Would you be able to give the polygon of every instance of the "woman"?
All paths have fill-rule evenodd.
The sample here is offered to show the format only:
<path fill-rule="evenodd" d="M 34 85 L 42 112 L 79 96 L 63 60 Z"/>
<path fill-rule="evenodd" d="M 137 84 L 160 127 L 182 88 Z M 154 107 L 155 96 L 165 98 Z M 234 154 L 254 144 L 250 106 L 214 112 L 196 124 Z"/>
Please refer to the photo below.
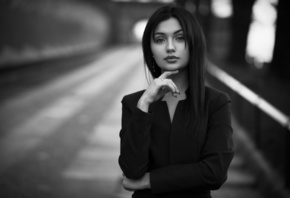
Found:
<path fill-rule="evenodd" d="M 210 198 L 210 190 L 218 189 L 225 181 L 227 177 L 227 171 L 234 154 L 233 148 L 232 131 L 230 116 L 230 99 L 226 94 L 205 86 L 204 79 L 204 72 L 206 61 L 206 49 L 204 37 L 202 30 L 196 19 L 184 9 L 176 6 L 165 6 L 156 11 L 149 20 L 144 32 L 142 44 L 145 62 L 154 80 L 150 84 L 147 89 L 125 96 L 122 101 L 123 108 L 122 119 L 122 128 L 120 132 L 121 144 L 121 150 L 119 158 L 119 164 L 123 172 L 123 185 L 125 189 L 134 191 L 133 197 L 181 197 Z"/>

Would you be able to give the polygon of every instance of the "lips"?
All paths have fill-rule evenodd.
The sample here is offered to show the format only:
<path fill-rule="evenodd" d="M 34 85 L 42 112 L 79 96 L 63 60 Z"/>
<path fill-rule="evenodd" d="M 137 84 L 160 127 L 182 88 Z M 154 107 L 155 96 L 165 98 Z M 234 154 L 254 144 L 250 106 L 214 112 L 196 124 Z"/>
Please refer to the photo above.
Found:
<path fill-rule="evenodd" d="M 174 62 L 178 60 L 180 58 L 176 56 L 166 56 L 168 57 L 164 58 L 164 60 L 170 62 Z"/>

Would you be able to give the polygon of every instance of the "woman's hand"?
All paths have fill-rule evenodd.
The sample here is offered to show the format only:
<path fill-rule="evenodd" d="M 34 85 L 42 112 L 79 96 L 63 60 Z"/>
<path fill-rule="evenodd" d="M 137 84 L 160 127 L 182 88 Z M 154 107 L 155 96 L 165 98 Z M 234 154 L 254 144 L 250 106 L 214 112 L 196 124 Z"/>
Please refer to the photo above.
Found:
<path fill-rule="evenodd" d="M 150 173 L 148 172 L 149 173 L 145 173 L 145 175 L 141 178 L 137 180 L 128 179 L 128 178 L 123 175 L 123 186 L 126 190 L 131 191 L 146 189 L 149 189 L 150 187 Z"/>
<path fill-rule="evenodd" d="M 180 93 L 177 87 L 174 82 L 170 79 L 167 79 L 168 76 L 178 73 L 178 70 L 174 71 L 167 71 L 165 72 L 153 81 L 146 90 L 141 97 L 138 102 L 137 107 L 145 112 L 148 112 L 149 105 L 153 102 L 158 100 L 166 94 L 166 93 L 171 92 L 172 92 L 173 96 L 176 96 L 176 94 Z"/>

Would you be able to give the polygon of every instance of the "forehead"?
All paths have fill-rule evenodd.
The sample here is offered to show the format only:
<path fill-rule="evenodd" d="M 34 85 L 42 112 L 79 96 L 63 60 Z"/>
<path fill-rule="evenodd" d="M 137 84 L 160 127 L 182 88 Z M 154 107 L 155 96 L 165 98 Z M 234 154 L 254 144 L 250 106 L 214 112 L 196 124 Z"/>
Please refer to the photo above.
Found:
<path fill-rule="evenodd" d="M 173 33 L 177 31 L 182 29 L 182 28 L 178 20 L 177 19 L 172 17 L 173 18 L 170 18 L 166 20 L 162 21 L 156 26 L 155 33 L 163 33 L 168 34 Z"/>

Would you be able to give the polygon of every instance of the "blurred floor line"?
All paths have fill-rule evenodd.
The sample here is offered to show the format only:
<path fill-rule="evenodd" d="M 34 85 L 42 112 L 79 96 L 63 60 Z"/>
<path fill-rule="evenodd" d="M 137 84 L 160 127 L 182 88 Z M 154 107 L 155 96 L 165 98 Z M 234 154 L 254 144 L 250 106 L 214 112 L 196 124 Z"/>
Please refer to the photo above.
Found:
<path fill-rule="evenodd" d="M 0 117 L 1 127 L 9 128 L 9 126 L 14 126 L 19 123 L 26 118 L 26 115 L 21 114 L 16 116 L 14 111 L 29 112 L 29 115 L 35 113 L 35 105 L 39 108 L 44 108 L 48 101 L 44 101 L 44 97 L 48 100 L 54 100 L 65 93 L 87 80 L 102 74 L 101 73 L 112 68 L 108 67 L 113 64 L 109 63 L 119 57 L 124 57 L 128 51 L 133 50 L 137 48 L 137 46 L 131 46 L 127 47 L 121 46 L 105 50 L 103 53 L 98 55 L 99 58 L 97 60 L 83 66 L 75 71 L 66 74 L 61 76 L 49 83 L 45 84 L 33 89 L 30 89 L 24 93 L 12 98 L 5 102 L 0 104 Z M 7 119 L 7 117 L 13 117 L 13 119 Z"/>
<path fill-rule="evenodd" d="M 124 48 L 125 53 L 120 53 L 112 59 L 111 54 L 108 54 L 107 60 L 109 60 L 108 65 L 101 61 L 96 63 L 95 68 L 105 66 L 110 67 L 110 69 L 104 71 L 98 78 L 92 77 L 72 90 L 72 91 L 62 96 L 43 109 L 39 109 L 39 111 L 33 115 L 32 115 L 21 125 L 17 126 L 4 137 L 1 138 L 0 143 L 0 156 L 1 162 L 0 171 L 2 171 L 25 155 L 30 150 L 34 148 L 41 143 L 44 139 L 46 137 L 57 130 L 57 128 L 82 109 L 95 96 L 99 94 L 111 84 L 115 83 L 114 79 L 118 79 L 119 76 L 126 75 L 140 60 L 140 50 L 133 50 L 129 48 L 128 49 Z"/>

